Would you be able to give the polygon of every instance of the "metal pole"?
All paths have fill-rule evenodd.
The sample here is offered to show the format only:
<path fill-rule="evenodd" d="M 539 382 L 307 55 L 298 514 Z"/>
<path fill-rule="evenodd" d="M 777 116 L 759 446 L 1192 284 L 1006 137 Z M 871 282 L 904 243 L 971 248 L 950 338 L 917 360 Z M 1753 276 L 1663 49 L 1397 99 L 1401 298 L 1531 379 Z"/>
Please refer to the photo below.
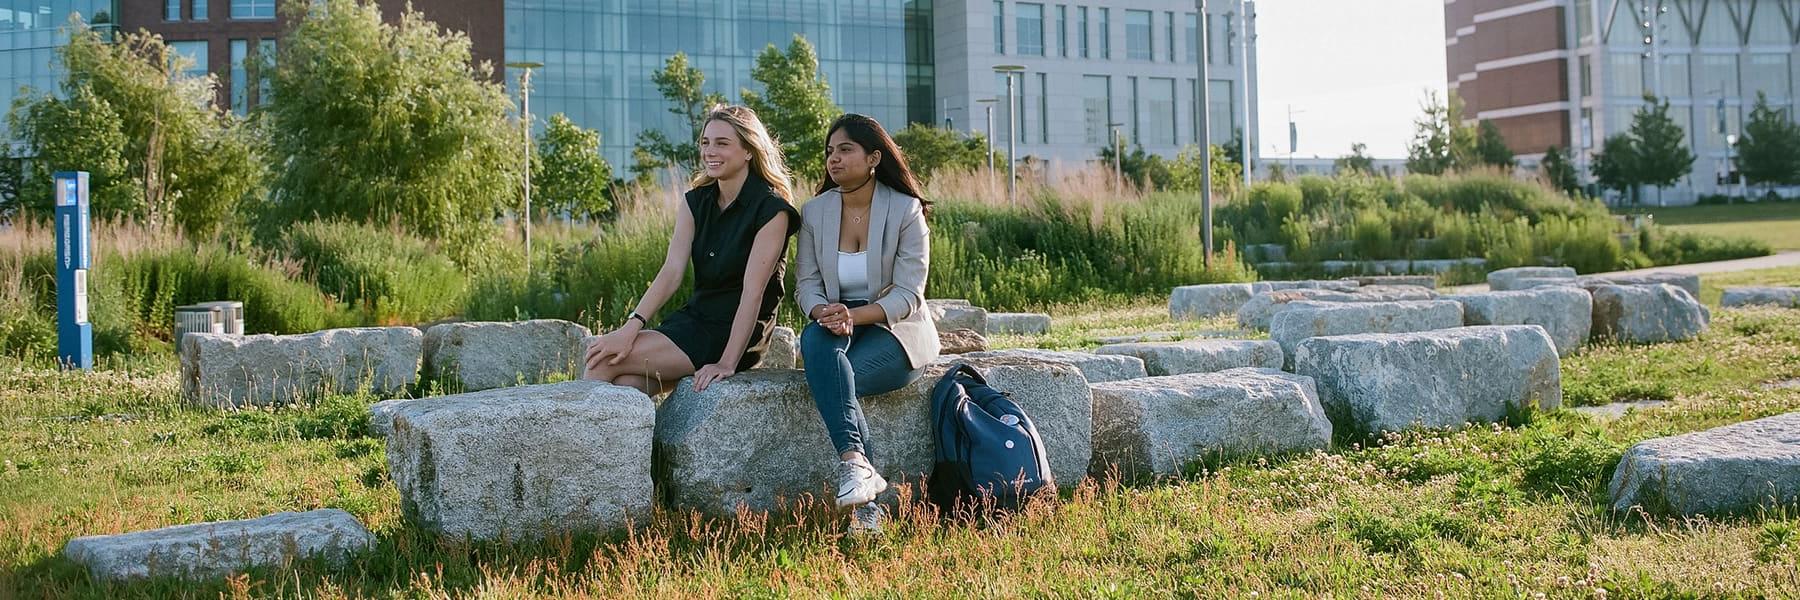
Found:
<path fill-rule="evenodd" d="M 1203 267 L 1209 271 L 1212 265 L 1213 244 L 1211 189 L 1211 153 L 1208 93 L 1209 89 L 1208 70 L 1209 54 L 1206 0 L 1196 0 L 1200 51 L 1196 53 L 1197 58 L 1198 83 L 1195 90 L 1196 96 L 1197 118 L 1199 119 L 1201 188 L 1200 192 L 1202 207 Z"/>
<path fill-rule="evenodd" d="M 1121 194 L 1123 190 L 1122 151 L 1122 137 L 1118 126 L 1112 127 L 1115 150 L 1115 178 L 1116 188 Z"/>
<path fill-rule="evenodd" d="M 1251 109 L 1251 99 L 1250 90 L 1251 80 L 1250 55 L 1252 36 L 1249 28 L 1251 23 L 1250 2 L 1245 1 L 1240 3 L 1240 37 L 1241 44 L 1240 63 L 1242 79 L 1241 92 L 1243 111 L 1242 129 L 1240 135 L 1240 157 L 1242 162 L 1244 189 L 1247 193 L 1253 182 L 1254 167 L 1250 150 L 1252 146 L 1250 121 Z"/>
<path fill-rule="evenodd" d="M 529 86 L 531 71 L 528 67 L 521 75 L 523 142 L 524 171 L 523 182 L 523 222 L 526 276 L 529 281 L 531 270 L 532 245 L 531 240 L 531 185 L 530 181 L 531 129 L 531 118 L 529 104 Z"/>
<path fill-rule="evenodd" d="M 1007 80 L 1008 124 L 1008 181 L 1007 189 L 1009 206 L 1016 205 L 1016 174 L 1015 170 L 1017 161 L 1016 149 L 1017 125 L 1017 106 L 1015 98 L 1015 87 L 1012 72 L 1007 72 L 1006 76 Z"/>

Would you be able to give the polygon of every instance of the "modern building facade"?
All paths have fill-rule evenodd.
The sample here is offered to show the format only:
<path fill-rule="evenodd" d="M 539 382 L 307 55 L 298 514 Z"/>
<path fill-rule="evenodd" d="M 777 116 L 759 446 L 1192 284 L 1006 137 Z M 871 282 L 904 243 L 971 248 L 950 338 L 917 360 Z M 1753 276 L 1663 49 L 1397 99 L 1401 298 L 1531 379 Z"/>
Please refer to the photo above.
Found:
<path fill-rule="evenodd" d="M 1800 65 L 1800 0 L 1445 0 L 1448 85 L 1464 99 L 1466 119 L 1494 121 L 1515 153 L 1527 160 L 1537 159 L 1550 146 L 1572 148 L 1585 181 L 1592 157 L 1607 137 L 1626 132 L 1645 94 L 1669 99 L 1672 117 L 1685 129 L 1689 147 L 1698 157 L 1690 174 L 1661 196 L 1666 203 L 1692 203 L 1699 195 L 1730 192 L 1718 177 L 1729 168 L 1729 140 L 1739 134 L 1759 91 L 1778 107 L 1793 108 Z"/>
<path fill-rule="evenodd" d="M 1199 38 L 1201 23 L 1193 0 L 1123 0 L 1099 2 L 1021 2 L 1006 0 L 939 0 L 934 23 L 939 118 L 985 132 L 991 123 L 996 146 L 1008 145 L 1009 117 L 1016 112 L 1017 156 L 1044 159 L 1052 167 L 1084 164 L 1119 135 L 1129 144 L 1141 144 L 1148 152 L 1170 155 L 1203 139 L 1221 145 L 1231 142 L 1239 131 L 1253 136 L 1257 124 L 1253 1 L 1211 0 L 1204 23 L 1208 34 L 1204 51 Z M 1207 60 L 1209 132 L 1199 131 L 1198 60 Z M 1008 76 L 994 70 L 999 64 L 1023 67 L 1012 78 L 1013 102 L 1006 102 Z"/>
<path fill-rule="evenodd" d="M 56 90 L 62 77 L 57 50 L 68 43 L 67 25 L 72 15 L 79 15 L 84 22 L 108 35 L 115 30 L 119 13 L 114 0 L 0 0 L 0 103 L 0 110 L 8 110 L 24 88 L 46 91 Z"/>
<path fill-rule="evenodd" d="M 843 109 L 872 115 L 896 132 L 908 123 L 926 123 L 974 133 L 991 130 L 997 146 L 1008 144 L 1007 118 L 1017 114 L 1016 156 L 1045 160 L 1051 167 L 1083 165 L 1118 136 L 1151 152 L 1170 155 L 1204 138 L 1225 145 L 1240 131 L 1254 134 L 1256 121 L 1253 2 L 1210 0 L 1206 19 L 1197 18 L 1194 0 L 1081 0 L 1029 2 L 1004 0 L 436 0 L 413 4 L 439 25 L 469 33 L 477 61 L 490 61 L 515 95 L 518 72 L 499 66 L 509 62 L 543 63 L 533 76 L 532 111 L 540 120 L 557 112 L 602 133 L 602 152 L 614 165 L 626 166 L 639 131 L 658 129 L 673 137 L 688 135 L 651 79 L 669 57 L 681 51 L 708 76 L 704 89 L 734 100 L 759 85 L 749 77 L 756 55 L 772 44 L 784 48 L 797 33 L 812 42 L 835 100 Z M 249 66 L 276 50 L 287 25 L 278 13 L 279 0 L 56 0 L 89 5 L 90 12 L 108 11 L 123 30 L 149 29 L 194 60 L 193 70 L 218 76 L 221 102 L 241 111 L 257 104 L 263 91 Z M 41 89 L 54 89 L 58 79 L 51 62 L 65 14 L 44 22 L 33 4 L 20 43 L 40 41 L 40 54 L 0 66 L 6 76 Z M 1208 59 L 1210 132 L 1198 131 L 1198 60 Z M 1013 105 L 1007 105 L 1005 79 L 993 70 L 1000 64 L 1017 64 Z M 379 0 L 385 16 L 396 19 L 407 0 Z M 1202 21 L 1210 34 L 1204 52 L 1197 41 Z"/>

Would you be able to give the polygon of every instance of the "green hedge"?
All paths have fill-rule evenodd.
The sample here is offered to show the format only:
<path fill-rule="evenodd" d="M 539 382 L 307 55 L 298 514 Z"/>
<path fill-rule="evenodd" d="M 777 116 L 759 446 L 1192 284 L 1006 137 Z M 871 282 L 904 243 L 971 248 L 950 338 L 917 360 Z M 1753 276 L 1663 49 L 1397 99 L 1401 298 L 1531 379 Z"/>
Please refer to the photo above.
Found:
<path fill-rule="evenodd" d="M 383 324 L 405 324 L 426 322 L 457 314 L 462 310 L 469 281 L 461 268 L 432 243 L 394 230 L 384 230 L 360 224 L 315 222 L 298 225 L 287 233 L 279 251 L 301 264 L 308 279 L 315 282 L 320 290 L 363 311 L 371 322 Z"/>

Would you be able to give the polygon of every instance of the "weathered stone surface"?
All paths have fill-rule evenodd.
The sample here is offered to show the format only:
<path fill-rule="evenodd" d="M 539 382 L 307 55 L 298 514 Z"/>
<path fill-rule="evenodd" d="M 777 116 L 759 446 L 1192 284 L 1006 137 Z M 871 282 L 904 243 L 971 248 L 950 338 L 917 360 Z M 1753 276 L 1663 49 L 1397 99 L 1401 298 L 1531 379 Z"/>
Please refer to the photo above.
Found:
<path fill-rule="evenodd" d="M 1586 343 L 1592 327 L 1592 296 L 1584 290 L 1571 287 L 1542 287 L 1524 290 L 1466 294 L 1447 297 L 1464 305 L 1464 325 L 1537 325 L 1543 327 L 1553 340 L 1559 355 L 1566 356 Z"/>
<path fill-rule="evenodd" d="M 1028 349 L 1009 349 L 1003 350 L 978 352 L 954 356 L 941 357 L 938 362 L 948 364 L 963 360 L 1017 358 L 1065 364 L 1076 367 L 1090 384 L 1147 377 L 1144 360 L 1134 356 L 1097 354 L 1093 353 Z"/>
<path fill-rule="evenodd" d="M 761 360 L 754 368 L 769 369 L 792 369 L 797 367 L 798 360 L 797 336 L 795 331 L 785 326 L 775 326 L 771 332 L 771 338 L 767 349 L 763 354 Z"/>
<path fill-rule="evenodd" d="M 501 387 L 542 382 L 554 375 L 579 376 L 579 362 L 586 350 L 581 341 L 591 334 L 584 326 L 561 320 L 542 319 L 516 322 L 476 322 L 452 323 L 435 326 L 425 333 L 424 359 L 427 375 L 462 391 L 476 391 Z"/>
<path fill-rule="evenodd" d="M 666 499 L 676 508 L 694 508 L 710 514 L 730 515 L 741 505 L 760 512 L 777 507 L 781 499 L 796 499 L 807 493 L 828 499 L 837 457 L 801 371 L 757 371 L 738 374 L 697 393 L 686 378 L 658 410 L 656 442 L 660 485 Z M 991 386 L 1007 393 L 1028 412 L 1044 442 L 1053 473 L 1060 487 L 1075 486 L 1086 473 L 1091 456 L 1092 395 L 1079 369 L 1059 363 L 1011 357 L 966 360 L 984 373 Z M 912 385 L 892 393 L 860 399 L 870 431 L 869 450 L 876 468 L 893 483 L 921 481 L 933 465 L 934 439 L 930 419 L 929 392 L 950 366 L 934 363 Z"/>
<path fill-rule="evenodd" d="M 1341 279 L 1336 280 L 1290 280 L 1260 281 L 1251 283 L 1253 294 L 1273 291 L 1307 289 L 1343 291 L 1352 291 L 1361 286 L 1358 282 Z"/>
<path fill-rule="evenodd" d="M 1724 290 L 1721 302 L 1721 307 L 1738 307 L 1764 305 L 1792 308 L 1800 308 L 1800 287 L 1729 287 Z"/>
<path fill-rule="evenodd" d="M 984 308 L 971 306 L 965 301 L 951 301 L 931 300 L 926 303 L 931 310 L 936 327 L 941 331 L 965 329 L 985 334 L 988 330 L 988 313 Z"/>
<path fill-rule="evenodd" d="M 183 337 L 180 350 L 180 376 L 186 401 L 205 405 L 228 406 L 280 404 L 324 394 L 341 394 L 359 392 L 365 384 L 376 395 L 393 395 L 416 383 L 421 353 L 421 334 L 412 327 L 330 329 L 304 335 L 254 335 L 190 334 Z"/>
<path fill-rule="evenodd" d="M 1293 372 L 1314 378 L 1322 403 L 1337 427 L 1370 432 L 1398 431 L 1413 426 L 1432 428 L 1455 427 L 1468 423 L 1501 421 L 1510 411 L 1531 407 L 1549 410 L 1561 407 L 1560 366 L 1553 343 L 1541 327 L 1532 325 L 1482 326 L 1409 333 L 1353 335 L 1309 338 L 1299 344 Z"/>
<path fill-rule="evenodd" d="M 1707 330 L 1710 313 L 1682 288 L 1667 284 L 1622 286 L 1602 285 L 1591 288 L 1593 303 L 1593 336 L 1629 343 L 1654 343 L 1691 340 Z"/>
<path fill-rule="evenodd" d="M 386 452 L 390 475 L 399 491 L 404 511 L 423 528 L 452 537 L 480 539 L 532 539 L 549 533 L 605 531 L 647 518 L 652 508 L 651 450 L 656 411 L 650 399 L 638 390 L 594 381 L 569 382 L 510 387 L 463 394 L 406 401 L 393 407 Z"/>
<path fill-rule="evenodd" d="M 1288 308 L 1276 314 L 1270 323 L 1271 339 L 1280 344 L 1291 365 L 1297 346 L 1305 339 L 1314 337 L 1372 333 L 1402 333 L 1459 327 L 1463 325 L 1462 304 L 1447 300 L 1361 303 L 1293 302 Z"/>
<path fill-rule="evenodd" d="M 1359 302 L 1388 302 L 1438 299 L 1438 294 L 1431 289 L 1414 286 L 1368 286 L 1343 291 L 1323 289 L 1300 289 L 1278 290 L 1258 293 L 1240 307 L 1236 314 L 1240 326 L 1250 329 L 1267 330 L 1274 314 L 1286 309 L 1288 304 L 1297 301 L 1352 303 Z"/>
<path fill-rule="evenodd" d="M 1100 477 L 1116 464 L 1124 476 L 1144 474 L 1171 475 L 1196 459 L 1328 448 L 1332 433 L 1311 378 L 1268 369 L 1244 368 L 1211 373 L 1156 377 L 1093 385 L 1095 421 L 1093 474 Z"/>
<path fill-rule="evenodd" d="M 1759 508 L 1772 509 L 1791 506 L 1800 501 L 1800 411 L 1681 435 L 1646 440 L 1631 447 L 1620 460 L 1610 486 L 1614 511 L 1626 511 L 1637 505 L 1652 513 L 1724 515 L 1750 513 Z"/>
<path fill-rule="evenodd" d="M 1580 289 L 1584 289 L 1582 280 L 1578 279 L 1551 277 L 1520 277 L 1512 280 L 1509 291 L 1514 291 L 1546 287 L 1566 287 Z"/>
<path fill-rule="evenodd" d="M 966 299 L 931 299 L 927 301 L 930 304 L 946 306 L 972 306 L 971 302 Z"/>
<path fill-rule="evenodd" d="M 321 558 L 335 564 L 373 544 L 370 532 L 348 512 L 336 509 L 323 509 L 300 513 L 284 512 L 253 519 L 192 524 L 123 534 L 78 537 L 69 541 L 63 550 L 66 558 L 86 567 L 94 579 L 108 581 L 165 577 L 197 579 L 225 576 L 256 567 L 278 567 L 297 560 Z"/>
<path fill-rule="evenodd" d="M 1281 369 L 1284 357 L 1280 345 L 1268 340 L 1187 340 L 1189 341 L 1133 343 L 1107 345 L 1096 349 L 1094 354 L 1131 356 L 1141 359 L 1149 376 L 1164 376 L 1213 372 L 1250 367 Z"/>
<path fill-rule="evenodd" d="M 1522 278 L 1563 279 L 1574 280 L 1577 276 L 1576 271 L 1570 267 L 1514 267 L 1490 272 L 1487 277 L 1488 284 L 1492 291 L 1508 291 L 1527 288 L 1522 287 L 1518 280 Z"/>
<path fill-rule="evenodd" d="M 960 354 L 983 351 L 987 349 L 987 341 L 983 335 L 975 331 L 967 329 L 959 329 L 955 330 L 939 329 L 940 354 Z"/>
<path fill-rule="evenodd" d="M 1687 291 L 1691 296 L 1698 297 L 1700 293 L 1700 275 L 1663 272 L 1654 272 L 1641 274 L 1592 276 L 1583 276 L 1578 279 L 1584 287 L 1595 287 L 1601 285 L 1650 285 L 1665 284 L 1674 285 Z"/>
<path fill-rule="evenodd" d="M 1211 284 L 1177 287 L 1172 292 L 1170 302 L 1170 314 L 1172 320 L 1194 320 L 1233 313 L 1253 295 L 1253 285 L 1248 283 L 1234 283 L 1230 284 Z"/>
<path fill-rule="evenodd" d="M 1438 284 L 1437 277 L 1433 275 L 1363 275 L 1344 278 L 1348 281 L 1353 281 L 1363 287 L 1374 286 L 1405 286 L 1420 287 L 1428 289 L 1435 289 Z"/>
<path fill-rule="evenodd" d="M 988 313 L 987 318 L 987 335 L 1041 335 L 1050 332 L 1051 318 L 1048 314 L 1028 313 Z"/>

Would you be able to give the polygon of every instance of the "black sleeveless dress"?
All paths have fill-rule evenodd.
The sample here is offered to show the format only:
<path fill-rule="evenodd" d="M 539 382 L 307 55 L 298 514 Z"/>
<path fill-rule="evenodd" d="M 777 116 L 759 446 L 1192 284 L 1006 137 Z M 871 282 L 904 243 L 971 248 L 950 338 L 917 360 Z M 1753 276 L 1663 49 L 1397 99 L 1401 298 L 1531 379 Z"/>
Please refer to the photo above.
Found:
<path fill-rule="evenodd" d="M 743 280 L 757 232 L 778 214 L 788 214 L 788 226 L 776 266 L 764 287 L 746 350 L 736 365 L 739 372 L 757 365 L 766 349 L 774 324 L 776 309 L 784 295 L 785 257 L 789 240 L 800 228 L 800 215 L 787 200 L 775 194 L 766 181 L 753 172 L 746 180 L 736 200 L 722 211 L 718 206 L 719 186 L 714 184 L 690 190 L 685 196 L 686 204 L 694 218 L 695 232 L 690 256 L 694 271 L 694 290 L 687 304 L 661 321 L 654 329 L 669 338 L 691 361 L 695 369 L 719 362 L 729 341 L 731 326 L 744 289 Z"/>

